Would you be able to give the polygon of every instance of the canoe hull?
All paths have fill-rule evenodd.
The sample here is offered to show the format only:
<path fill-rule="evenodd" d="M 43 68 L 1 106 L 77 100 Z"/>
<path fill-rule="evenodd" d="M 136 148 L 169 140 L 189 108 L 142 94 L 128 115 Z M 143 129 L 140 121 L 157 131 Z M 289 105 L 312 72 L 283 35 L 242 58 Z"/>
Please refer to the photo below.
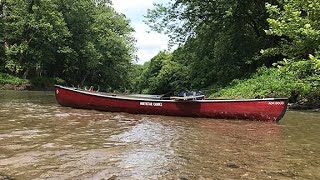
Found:
<path fill-rule="evenodd" d="M 61 86 L 56 85 L 55 88 L 56 99 L 60 105 L 77 108 L 101 110 L 101 111 L 122 112 L 141 114 L 166 115 L 171 116 L 205 117 L 206 118 L 231 119 L 241 119 L 265 121 L 279 121 L 283 116 L 287 108 L 287 99 L 283 98 L 274 99 L 274 98 L 265 99 L 231 100 L 203 100 L 185 101 L 163 100 L 142 99 L 126 97 L 106 95 L 98 93 L 94 93 Z"/>

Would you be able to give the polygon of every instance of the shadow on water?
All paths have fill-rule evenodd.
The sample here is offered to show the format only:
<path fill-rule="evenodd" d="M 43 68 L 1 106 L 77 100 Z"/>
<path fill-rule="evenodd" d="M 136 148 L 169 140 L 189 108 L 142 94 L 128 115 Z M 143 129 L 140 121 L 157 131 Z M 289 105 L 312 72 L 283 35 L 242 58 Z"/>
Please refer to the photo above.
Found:
<path fill-rule="evenodd" d="M 283 139 L 285 147 L 285 157 L 287 161 L 287 166 L 293 173 L 299 177 L 309 179 L 320 179 L 320 130 L 320 113 L 314 112 L 304 112 L 295 111 L 287 113 L 287 114 L 284 120 L 281 124 L 281 128 L 283 133 Z"/>
<path fill-rule="evenodd" d="M 56 103 L 52 92 L 22 92 L 0 91 L 0 152 L 0 175 L 6 175 L 18 179 L 98 179 L 106 178 L 131 179 L 274 179 L 319 179 L 319 128 L 320 124 L 319 113 L 293 112 L 288 112 L 280 124 L 259 122 L 204 119 L 175 117 L 137 115 L 121 113 L 114 113 L 83 110 L 61 107 Z"/>

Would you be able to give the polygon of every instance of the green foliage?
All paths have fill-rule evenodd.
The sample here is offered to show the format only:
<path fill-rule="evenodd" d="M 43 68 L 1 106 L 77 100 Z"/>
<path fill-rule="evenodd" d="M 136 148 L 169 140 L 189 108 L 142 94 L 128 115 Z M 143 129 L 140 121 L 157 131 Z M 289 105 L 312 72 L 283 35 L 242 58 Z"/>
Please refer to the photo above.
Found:
<path fill-rule="evenodd" d="M 171 43 L 179 43 L 179 48 L 172 53 L 172 61 L 183 67 L 189 84 L 191 88 L 198 88 L 209 89 L 208 92 L 219 91 L 212 96 L 222 96 L 226 98 L 253 98 L 259 96 L 266 97 L 273 96 L 289 97 L 294 92 L 304 96 L 320 92 L 319 81 L 320 16 L 320 2 L 316 0 L 255 1 L 249 0 L 241 1 L 237 0 L 231 1 L 203 1 L 177 0 L 165 5 L 159 3 L 153 10 L 149 10 L 147 17 L 147 22 L 154 30 L 168 33 L 171 38 Z M 278 67 L 269 69 L 273 64 Z M 151 77 L 145 81 L 151 80 L 157 84 Z M 251 76 L 258 68 L 258 72 Z M 225 86 L 232 81 L 231 85 Z M 221 90 L 217 87 L 226 88 Z"/>
<path fill-rule="evenodd" d="M 292 59 L 298 60 L 307 59 L 310 53 L 311 54 L 315 55 L 316 51 L 319 51 L 320 47 L 319 40 L 320 42 L 320 2 L 317 0 L 309 0 L 305 1 L 297 0 L 286 0 L 279 6 L 268 4 L 266 5 L 267 9 L 270 14 L 270 18 L 268 18 L 268 22 L 270 27 L 266 32 L 270 35 L 277 36 L 281 38 L 281 42 L 278 46 L 262 51 L 265 54 L 272 55 L 276 54 L 280 54 L 287 58 Z"/>
<path fill-rule="evenodd" d="M 242 80 L 235 80 L 227 87 L 217 92 L 212 94 L 211 97 L 237 98 L 245 98 L 266 97 L 290 97 L 292 92 L 296 92 L 302 95 L 306 95 L 312 92 L 312 88 L 311 84 L 300 80 L 291 74 L 286 74 L 275 68 L 269 68 L 263 67 L 258 70 L 258 72 L 253 75 L 248 79 Z"/>
<path fill-rule="evenodd" d="M 8 84 L 13 85 L 17 85 L 17 86 L 19 85 L 28 84 L 30 83 L 29 80 L 19 78 L 8 74 L 2 73 L 0 73 L 0 85 L 4 85 Z"/>
<path fill-rule="evenodd" d="M 5 58 L 4 60 L 5 54 L 4 38 L 5 36 L 4 25 L 3 10 L 4 8 L 1 2 L 0 3 L 0 72 L 4 70 L 4 66 Z"/>
<path fill-rule="evenodd" d="M 266 7 L 270 16 L 267 21 L 271 27 L 265 32 L 281 40 L 279 44 L 270 48 L 262 50 L 262 54 L 272 57 L 284 57 L 283 60 L 275 64 L 277 68 L 268 69 L 262 67 L 258 72 L 248 79 L 244 80 L 234 80 L 231 85 L 217 92 L 212 94 L 213 97 L 218 96 L 231 98 L 242 98 L 267 97 L 289 97 L 293 94 L 298 94 L 312 102 L 314 97 L 319 97 L 320 91 L 320 60 L 319 56 L 320 44 L 320 2 L 316 0 L 305 1 L 295 0 L 286 0 L 278 5 L 267 4 Z"/>
<path fill-rule="evenodd" d="M 128 86 L 129 79 L 128 74 L 135 51 L 134 44 L 134 40 L 131 34 L 133 31 L 124 15 L 118 14 L 111 6 L 111 1 L 107 0 L 81 0 L 77 1 L 69 0 L 58 0 L 46 1 L 34 0 L 30 1 L 16 0 L 1 1 L 0 8 L 0 41 L 1 45 L 0 52 L 0 70 L 20 77 L 29 79 L 45 77 L 53 78 L 58 77 L 65 79 L 69 85 L 82 85 L 86 84 L 107 87 L 113 89 L 123 89 Z"/>
<path fill-rule="evenodd" d="M 262 50 L 262 54 L 270 56 L 281 55 L 284 57 L 283 61 L 276 64 L 281 73 L 286 74 L 303 83 L 309 87 L 307 92 L 320 94 L 320 60 L 319 56 L 320 50 L 320 2 L 317 0 L 309 0 L 305 1 L 295 0 L 285 0 L 280 6 L 268 4 L 266 5 L 267 9 L 270 14 L 270 18 L 267 19 L 270 26 L 266 33 L 281 38 L 279 45 L 268 49 Z"/>
<path fill-rule="evenodd" d="M 157 31 L 161 31 L 167 33 L 171 38 L 171 43 L 177 43 L 181 45 L 173 54 L 174 61 L 188 68 L 188 79 L 190 79 L 192 88 L 204 88 L 216 84 L 223 85 L 233 80 L 234 78 L 245 77 L 254 72 L 259 67 L 263 65 L 271 66 L 273 63 L 278 61 L 278 59 L 261 56 L 259 53 L 261 49 L 269 47 L 273 45 L 275 41 L 271 37 L 266 35 L 264 31 L 267 27 L 266 20 L 268 16 L 264 5 L 265 1 L 242 0 L 226 1 L 228 0 L 216 1 L 205 1 L 177 0 L 165 5 L 161 4 L 156 5 L 155 9 L 149 11 L 146 17 L 150 27 Z"/>
<path fill-rule="evenodd" d="M 145 64 L 141 76 L 139 77 L 139 81 L 140 85 L 138 86 L 140 92 L 155 94 L 175 93 L 190 86 L 188 82 L 189 82 L 188 75 L 188 71 L 186 67 L 174 61 L 171 54 L 167 52 L 161 52 L 153 58 L 152 58 L 150 62 Z"/>
<path fill-rule="evenodd" d="M 64 85 L 65 85 L 65 81 L 63 79 L 57 78 L 40 77 L 35 77 L 30 80 L 30 85 L 31 83 L 32 88 L 37 89 L 50 89 L 48 90 L 52 89 L 52 88 L 55 84 Z"/>
<path fill-rule="evenodd" d="M 214 96 L 235 97 L 280 96 L 290 96 L 291 92 L 296 91 L 305 96 L 309 94 L 319 94 L 320 90 L 320 2 L 316 0 L 269 0 L 265 1 L 245 0 L 220 1 L 176 0 L 166 4 L 157 4 L 153 10 L 149 10 L 146 21 L 153 30 L 168 33 L 171 39 L 170 43 L 180 45 L 173 53 L 161 52 L 144 65 L 135 65 L 131 64 L 135 51 L 134 45 L 135 41 L 132 35 L 133 30 L 125 16 L 116 12 L 111 6 L 111 0 L 57 0 L 47 1 L 33 0 L 29 1 L 17 0 L 0 1 L 0 71 L 15 75 L 19 77 L 32 79 L 32 83 L 38 86 L 54 83 L 74 85 L 90 85 L 99 86 L 103 89 L 141 92 L 161 94 L 170 92 L 175 93 L 185 89 L 208 89 L 212 91 L 225 86 L 232 82 L 227 88 L 214 94 Z M 3 83 L 8 81 L 2 79 L 14 79 L 10 78 L 1 78 Z M 272 64 L 277 67 L 268 69 Z M 17 79 L 12 81 L 19 84 Z"/>
<path fill-rule="evenodd" d="M 7 45 L 6 50 L 6 61 L 5 66 L 8 71 L 14 74 L 20 75 L 22 77 L 26 78 L 29 73 L 38 74 L 42 73 L 44 64 L 55 60 L 55 55 L 59 49 L 65 48 L 63 41 L 69 34 L 68 30 L 61 14 L 58 10 L 58 8 L 54 1 L 15 1 L 9 0 L 5 2 L 6 10 L 4 14 L 5 18 L 5 33 L 6 37 L 5 41 Z"/>
<path fill-rule="evenodd" d="M 128 90 L 131 92 L 140 93 L 142 93 L 142 89 L 144 89 L 140 86 L 142 86 L 143 82 L 142 83 L 144 77 L 142 76 L 143 70 L 144 72 L 147 67 L 148 62 L 143 65 L 137 64 L 133 64 L 131 69 L 130 67 L 130 69 L 129 74 L 128 74 L 130 82 L 129 81 L 130 86 Z"/>
<path fill-rule="evenodd" d="M 313 55 L 309 55 L 309 59 L 298 61 L 289 60 L 285 59 L 285 60 L 279 63 L 278 68 L 281 73 L 287 74 L 301 81 L 310 86 L 311 86 L 311 91 L 316 92 L 320 95 L 320 59 L 318 54 L 315 58 Z"/>

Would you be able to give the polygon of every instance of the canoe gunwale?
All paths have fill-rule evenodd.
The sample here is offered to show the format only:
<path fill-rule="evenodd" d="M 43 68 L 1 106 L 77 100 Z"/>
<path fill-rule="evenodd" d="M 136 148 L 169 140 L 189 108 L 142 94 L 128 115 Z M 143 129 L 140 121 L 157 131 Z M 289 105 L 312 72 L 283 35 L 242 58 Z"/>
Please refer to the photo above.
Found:
<path fill-rule="evenodd" d="M 108 98 L 120 100 L 139 101 L 143 101 L 148 102 L 152 101 L 153 102 L 189 102 L 206 103 L 210 103 L 210 102 L 214 103 L 219 103 L 242 102 L 247 102 L 266 101 L 288 101 L 288 98 L 272 98 L 254 99 L 214 99 L 194 100 L 179 100 L 181 101 L 173 100 L 169 100 L 163 99 L 165 100 L 159 99 L 143 98 L 139 98 L 135 97 L 122 95 L 110 94 L 111 95 L 106 94 L 102 94 L 98 92 L 93 92 L 82 90 L 77 89 L 75 88 L 71 88 L 59 85 L 55 85 L 55 87 L 72 91 L 77 93 L 84 94 L 91 96 L 95 96 L 104 98 Z M 283 115 L 285 112 L 284 110 L 284 112 Z"/>

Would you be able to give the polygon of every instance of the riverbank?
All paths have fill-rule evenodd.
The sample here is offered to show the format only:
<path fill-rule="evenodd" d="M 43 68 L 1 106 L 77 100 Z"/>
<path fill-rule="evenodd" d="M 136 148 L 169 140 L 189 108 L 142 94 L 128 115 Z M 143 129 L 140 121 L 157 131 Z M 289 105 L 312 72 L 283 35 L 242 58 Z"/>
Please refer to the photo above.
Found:
<path fill-rule="evenodd" d="M 310 110 L 316 112 L 320 112 L 320 96 L 318 95 L 312 95 L 312 94 L 308 96 L 303 98 L 298 99 L 295 103 L 290 103 L 289 105 L 289 109 L 296 110 Z"/>
<path fill-rule="evenodd" d="M 289 98 L 289 108 L 296 110 L 305 110 L 320 111 L 320 79 L 316 76 L 305 79 L 299 79 L 291 74 L 285 74 L 277 69 L 273 68 L 260 68 L 257 73 L 254 74 L 246 79 L 237 79 L 231 82 L 228 86 L 222 87 L 215 87 L 209 88 L 211 92 L 210 98 L 232 98 L 236 99 L 249 98 L 264 98 L 281 97 L 285 97 Z"/>
<path fill-rule="evenodd" d="M 308 110 L 314 112 L 320 112 L 320 96 L 317 101 L 314 97 L 314 101 L 310 101 L 310 100 L 304 98 L 299 100 L 298 101 L 293 103 L 289 103 L 288 108 L 292 110 Z M 43 91 L 52 91 L 53 89 L 53 84 L 51 87 L 41 88 L 38 87 L 38 88 L 33 87 L 29 84 L 15 85 L 9 84 L 5 84 L 7 85 L 0 85 L 0 90 L 7 90 L 26 91 L 32 91 L 36 90 Z"/>
<path fill-rule="evenodd" d="M 283 78 L 278 78 L 280 77 L 277 71 L 270 69 L 263 69 L 254 76 L 248 79 L 244 80 L 236 80 L 226 87 L 218 89 L 219 88 L 212 88 L 214 93 L 205 93 L 211 98 L 237 99 L 248 98 L 256 98 L 279 97 L 289 97 L 289 109 L 298 110 L 309 110 L 313 111 L 320 112 L 320 93 L 310 88 L 306 88 L 306 85 L 299 83 L 294 82 L 293 80 L 287 77 Z M 54 84 L 65 84 L 64 80 L 57 78 L 53 78 L 41 77 L 30 79 L 22 79 L 8 74 L 0 73 L 0 90 L 16 90 L 20 91 L 24 90 L 28 90 L 35 91 L 33 90 L 44 91 L 50 91 L 54 90 Z"/>
<path fill-rule="evenodd" d="M 22 79 L 8 74 L 2 73 L 0 73 L 0 90 L 27 90 L 30 85 L 30 81 L 26 79 Z"/>
<path fill-rule="evenodd" d="M 0 90 L 34 90 L 45 91 L 49 91 L 53 90 L 54 84 L 65 84 L 65 81 L 59 78 L 35 77 L 37 78 L 25 79 L 19 78 L 8 74 L 2 73 L 0 73 Z"/>
<path fill-rule="evenodd" d="M 45 84 L 40 86 L 32 84 L 33 83 L 27 83 L 23 84 L 0 84 L 0 90 L 8 90 L 25 91 L 52 91 L 55 89 L 53 88 L 55 83 Z"/>
<path fill-rule="evenodd" d="M 1 84 L 0 86 L 0 90 L 20 90 L 18 91 L 25 90 L 29 90 L 30 84 L 12 85 L 14 84 Z"/>

